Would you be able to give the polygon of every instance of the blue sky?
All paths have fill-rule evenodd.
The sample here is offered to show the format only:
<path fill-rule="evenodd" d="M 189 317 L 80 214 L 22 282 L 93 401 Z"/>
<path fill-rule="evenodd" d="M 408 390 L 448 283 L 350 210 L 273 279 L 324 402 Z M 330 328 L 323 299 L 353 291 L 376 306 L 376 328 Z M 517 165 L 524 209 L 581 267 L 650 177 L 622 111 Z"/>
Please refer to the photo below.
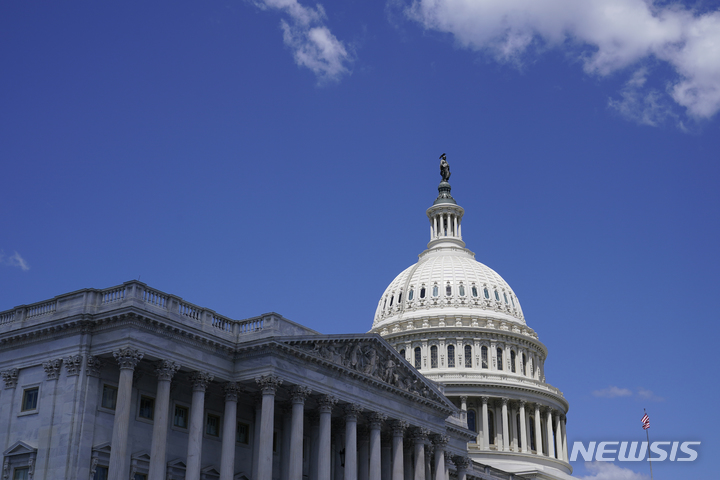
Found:
<path fill-rule="evenodd" d="M 479 260 L 499 272 L 516 291 L 528 321 L 549 349 L 546 378 L 569 399 L 568 441 L 644 440 L 640 419 L 644 406 L 652 418 L 651 440 L 702 441 L 697 462 L 654 464 L 655 479 L 716 479 L 712 453 L 719 448 L 717 357 L 719 280 L 720 12 L 717 2 L 674 3 L 615 0 L 373 2 L 219 1 L 199 2 L 3 2 L 0 6 L 0 275 L 0 311 L 86 287 L 105 288 L 134 278 L 236 319 L 273 311 L 325 333 L 368 331 L 380 295 L 395 275 L 414 262 L 429 240 L 425 210 L 437 194 L 439 155 L 446 151 L 452 172 L 453 195 L 466 210 L 462 235 Z M 647 465 L 620 463 L 613 472 L 574 463 L 577 476 L 600 480 L 649 478 Z"/>

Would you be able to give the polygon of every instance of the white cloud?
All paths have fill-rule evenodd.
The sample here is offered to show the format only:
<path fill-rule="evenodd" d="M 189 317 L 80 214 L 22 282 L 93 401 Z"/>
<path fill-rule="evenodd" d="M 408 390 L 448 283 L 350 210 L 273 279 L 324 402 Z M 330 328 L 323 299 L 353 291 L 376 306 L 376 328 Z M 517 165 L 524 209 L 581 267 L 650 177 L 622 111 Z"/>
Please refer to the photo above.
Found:
<path fill-rule="evenodd" d="M 26 261 L 25 261 L 16 250 L 11 256 L 6 256 L 4 252 L 0 250 L 0 264 L 8 266 L 17 267 L 25 271 L 29 270 L 29 266 Z"/>
<path fill-rule="evenodd" d="M 587 73 L 604 76 L 647 59 L 657 59 L 670 65 L 677 75 L 666 92 L 654 91 L 645 94 L 637 93 L 637 100 L 619 100 L 622 113 L 628 115 L 631 108 L 639 109 L 632 117 L 642 123 L 654 124 L 658 122 L 657 106 L 662 104 L 661 97 L 671 98 L 696 119 L 710 118 L 720 110 L 720 10 L 699 14 L 680 5 L 647 0 L 413 0 L 406 12 L 411 18 L 421 23 L 425 28 L 450 33 L 462 47 L 492 53 L 499 61 L 515 61 L 535 47 L 542 48 L 560 47 L 580 50 L 578 55 Z"/>
<path fill-rule="evenodd" d="M 631 77 L 620 92 L 620 99 L 609 99 L 608 106 L 617 111 L 625 118 L 640 124 L 655 126 L 662 124 L 667 118 L 678 118 L 669 104 L 669 98 L 656 89 L 650 89 L 644 88 L 649 70 L 645 67 L 641 67 Z"/>
<path fill-rule="evenodd" d="M 650 479 L 648 475 L 641 474 L 625 468 L 620 467 L 611 462 L 597 462 L 585 462 L 585 468 L 594 475 L 589 476 L 579 477 L 582 480 L 645 480 Z"/>
<path fill-rule="evenodd" d="M 254 2 L 256 6 L 264 10 L 273 9 L 282 11 L 289 16 L 289 21 L 281 20 L 281 25 L 284 43 L 292 49 L 295 61 L 300 66 L 308 68 L 318 77 L 319 83 L 325 83 L 329 81 L 338 81 L 343 75 L 351 73 L 348 66 L 352 62 L 352 58 L 344 44 L 335 37 L 323 23 L 326 18 L 326 14 L 322 5 L 318 4 L 313 8 L 303 6 L 295 0 L 259 0 Z"/>
<path fill-rule="evenodd" d="M 631 390 L 614 386 L 609 386 L 608 388 L 600 390 L 593 391 L 592 394 L 597 397 L 611 398 L 631 396 L 634 394 Z"/>
<path fill-rule="evenodd" d="M 664 401 L 664 398 L 656 395 L 651 391 L 640 387 L 638 389 L 637 396 L 642 399 L 652 401 Z"/>

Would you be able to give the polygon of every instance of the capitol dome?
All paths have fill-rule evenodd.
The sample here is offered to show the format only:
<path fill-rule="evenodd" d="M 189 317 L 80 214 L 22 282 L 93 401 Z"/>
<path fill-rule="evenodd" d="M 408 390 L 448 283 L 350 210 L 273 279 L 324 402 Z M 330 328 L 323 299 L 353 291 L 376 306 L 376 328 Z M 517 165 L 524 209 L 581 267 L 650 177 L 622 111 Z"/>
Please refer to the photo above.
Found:
<path fill-rule="evenodd" d="M 544 366 L 548 351 L 533 329 L 528 327 L 518 297 L 505 280 L 491 268 L 475 260 L 475 254 L 466 248 L 462 236 L 462 221 L 464 210 L 451 195 L 449 167 L 443 154 L 441 166 L 442 180 L 438 188 L 438 196 L 426 212 L 430 225 L 430 241 L 416 263 L 397 275 L 380 297 L 370 332 L 381 335 L 412 365 L 427 378 L 441 385 L 446 395 L 458 408 L 460 418 L 477 437 L 468 444 L 468 451 L 473 461 L 532 479 L 570 479 L 572 470 L 568 458 L 565 424 L 569 405 L 559 389 L 547 383 Z"/>

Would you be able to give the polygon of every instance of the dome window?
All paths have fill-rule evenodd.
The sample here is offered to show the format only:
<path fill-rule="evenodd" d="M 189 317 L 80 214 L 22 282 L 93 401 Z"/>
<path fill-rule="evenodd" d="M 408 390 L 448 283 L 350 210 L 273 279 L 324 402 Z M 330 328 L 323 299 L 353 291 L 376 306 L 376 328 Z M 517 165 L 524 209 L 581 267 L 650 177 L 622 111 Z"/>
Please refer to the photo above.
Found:
<path fill-rule="evenodd" d="M 512 373 L 516 373 L 516 356 L 515 351 L 512 351 L 511 349 L 510 361 L 511 359 L 511 371 Z"/>
<path fill-rule="evenodd" d="M 467 413 L 467 428 L 473 432 L 477 432 L 476 418 L 476 414 L 474 410 L 468 410 Z"/>
<path fill-rule="evenodd" d="M 390 300 L 390 304 L 389 304 L 392 308 L 394 298 L 394 294 L 393 296 L 391 296 Z"/>
<path fill-rule="evenodd" d="M 482 346 L 481 349 L 481 354 L 482 368 L 484 369 L 488 369 L 488 350 L 487 346 Z"/>
<path fill-rule="evenodd" d="M 495 416 L 492 410 L 488 407 L 488 437 L 490 445 L 495 445 Z"/>
<path fill-rule="evenodd" d="M 498 370 L 503 370 L 503 364 L 502 353 L 503 353 L 501 348 L 497 348 L 496 352 L 497 360 Z"/>
<path fill-rule="evenodd" d="M 448 363 L 448 367 L 453 368 L 455 367 L 455 349 L 454 345 L 448 345 L 447 349 Z"/>
<path fill-rule="evenodd" d="M 433 345 L 430 350 L 431 362 L 431 368 L 438 368 L 438 350 L 437 346 Z"/>
<path fill-rule="evenodd" d="M 420 291 L 420 298 L 423 299 L 425 298 L 426 294 L 426 290 L 424 286 L 423 286 Z"/>
<path fill-rule="evenodd" d="M 521 372 L 523 376 L 526 376 L 526 365 L 527 361 L 526 356 L 523 352 L 522 357 L 521 368 Z"/>
<path fill-rule="evenodd" d="M 505 293 L 503 293 L 504 299 L 506 306 L 509 302 L 508 301 L 507 294 Z"/>
<path fill-rule="evenodd" d="M 484 288 L 484 295 L 486 299 L 487 299 L 491 298 L 489 297 L 489 293 L 487 288 Z"/>
<path fill-rule="evenodd" d="M 385 299 L 383 306 L 383 310 L 385 310 L 387 306 L 387 299 Z"/>
<path fill-rule="evenodd" d="M 452 294 L 452 288 L 450 284 L 446 285 L 446 293 L 445 291 L 446 296 L 451 296 Z"/>
<path fill-rule="evenodd" d="M 499 302 L 500 300 L 499 295 L 496 289 L 494 292 L 495 299 Z"/>
<path fill-rule="evenodd" d="M 414 365 L 416 369 L 420 369 L 421 367 L 421 348 L 417 346 L 414 350 Z"/>
<path fill-rule="evenodd" d="M 465 295 L 465 289 L 464 285 L 461 284 L 459 287 L 459 295 L 462 297 L 466 296 Z"/>
<path fill-rule="evenodd" d="M 405 358 L 405 349 L 401 349 L 399 353 L 401 357 Z"/>
<path fill-rule="evenodd" d="M 515 307 L 514 299 L 512 295 L 510 297 L 511 302 L 513 307 Z"/>
<path fill-rule="evenodd" d="M 477 287 L 474 284 L 471 289 L 472 295 L 473 297 L 477 297 L 478 295 Z"/>
<path fill-rule="evenodd" d="M 464 364 L 466 368 L 472 368 L 472 347 L 469 345 L 465 345 L 464 350 Z"/>
<path fill-rule="evenodd" d="M 434 297 L 438 297 L 439 292 L 437 284 L 433 286 L 432 295 Z"/>
<path fill-rule="evenodd" d="M 398 304 L 401 304 L 402 300 L 402 293 L 401 291 L 398 297 Z"/>
<path fill-rule="evenodd" d="M 411 301 L 413 300 L 414 292 L 414 291 L 415 290 L 411 289 L 408 294 L 408 300 Z"/>

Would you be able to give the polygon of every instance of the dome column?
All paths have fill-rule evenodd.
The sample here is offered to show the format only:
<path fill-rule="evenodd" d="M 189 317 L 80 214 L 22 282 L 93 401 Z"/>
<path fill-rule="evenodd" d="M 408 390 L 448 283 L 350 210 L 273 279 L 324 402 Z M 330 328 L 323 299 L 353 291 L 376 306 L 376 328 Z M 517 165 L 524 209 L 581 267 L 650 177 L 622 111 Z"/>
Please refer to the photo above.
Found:
<path fill-rule="evenodd" d="M 548 450 L 547 455 L 552 458 L 555 457 L 554 442 L 553 433 L 552 418 L 552 414 L 553 410 L 550 408 L 548 408 L 546 414 L 546 426 L 547 442 L 547 446 Z"/>
<path fill-rule="evenodd" d="M 559 413 L 555 415 L 555 426 L 554 433 L 556 444 L 557 459 L 564 460 L 563 455 L 562 441 L 561 426 L 561 421 Z"/>
<path fill-rule="evenodd" d="M 502 398 L 502 421 L 503 443 L 503 451 L 509 451 L 509 439 L 508 416 L 508 408 L 507 410 L 508 402 L 508 398 Z"/>
<path fill-rule="evenodd" d="M 544 455 L 542 444 L 542 436 L 541 419 L 540 404 L 536 403 L 535 406 L 534 422 L 535 424 L 535 435 L 536 451 L 538 455 Z"/>
<path fill-rule="evenodd" d="M 525 406 L 526 403 L 523 399 L 519 401 L 520 433 L 521 449 L 522 453 L 527 453 L 528 449 L 527 434 L 526 429 Z"/>
<path fill-rule="evenodd" d="M 482 414 L 481 412 L 482 420 L 482 443 L 481 448 L 484 450 L 489 450 L 489 432 L 488 411 L 488 407 L 487 405 L 490 397 L 484 396 L 482 398 Z"/>
<path fill-rule="evenodd" d="M 563 451 L 563 457 L 564 461 L 568 462 L 569 460 L 567 448 L 566 422 L 566 416 L 562 414 L 561 419 L 561 429 L 562 433 Z"/>

